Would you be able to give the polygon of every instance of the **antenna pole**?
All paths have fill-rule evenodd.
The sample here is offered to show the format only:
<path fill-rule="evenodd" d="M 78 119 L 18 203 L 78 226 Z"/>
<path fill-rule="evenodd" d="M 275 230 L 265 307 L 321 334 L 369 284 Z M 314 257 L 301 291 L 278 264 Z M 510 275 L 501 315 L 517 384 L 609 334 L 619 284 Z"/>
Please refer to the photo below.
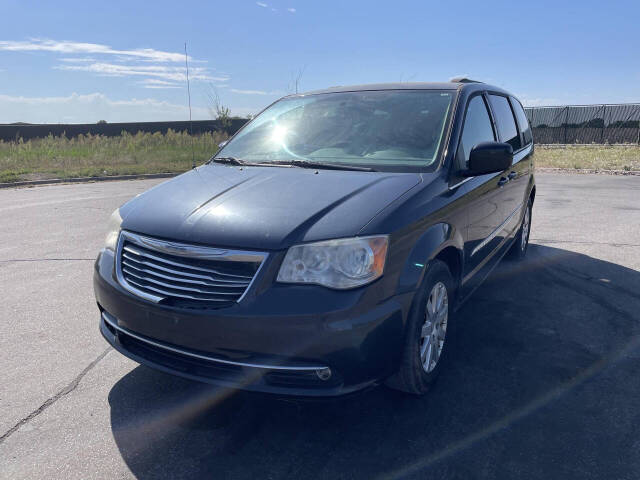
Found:
<path fill-rule="evenodd" d="M 193 128 L 192 117 L 191 100 L 190 93 L 189 72 L 188 65 L 187 44 L 186 41 L 184 45 L 185 55 L 185 59 L 186 77 L 188 93 L 189 118 L 190 126 L 191 145 L 192 155 L 192 169 L 196 168 L 195 156 L 194 147 Z"/>

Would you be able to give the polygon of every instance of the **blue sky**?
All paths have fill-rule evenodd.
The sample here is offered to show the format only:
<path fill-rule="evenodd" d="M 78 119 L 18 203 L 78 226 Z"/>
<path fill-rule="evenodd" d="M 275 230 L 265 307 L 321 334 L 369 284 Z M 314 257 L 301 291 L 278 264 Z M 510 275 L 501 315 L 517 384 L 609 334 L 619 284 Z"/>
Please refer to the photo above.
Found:
<path fill-rule="evenodd" d="M 406 81 L 441 81 L 462 74 L 502 86 L 519 96 L 525 105 L 640 102 L 640 68 L 639 1 L 474 2 L 281 0 L 185 2 L 94 1 L 32 2 L 25 0 L 0 1 L 0 122 L 64 123 L 166 120 L 187 118 L 183 47 L 187 41 L 190 58 L 193 116 L 197 119 L 211 119 L 209 93 L 216 91 L 222 102 L 238 115 L 252 114 L 293 89 L 293 79 L 301 72 L 300 89 L 304 91 L 335 85 Z"/>

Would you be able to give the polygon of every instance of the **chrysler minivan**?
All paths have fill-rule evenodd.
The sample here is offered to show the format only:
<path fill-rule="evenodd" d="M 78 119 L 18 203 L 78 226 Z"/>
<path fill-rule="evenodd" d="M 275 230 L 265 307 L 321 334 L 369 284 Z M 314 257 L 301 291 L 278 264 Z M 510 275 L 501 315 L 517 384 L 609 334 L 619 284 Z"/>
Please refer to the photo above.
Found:
<path fill-rule="evenodd" d="M 115 211 L 110 220 L 105 245 L 95 262 L 94 289 L 100 313 L 100 332 L 116 350 L 138 362 L 169 373 L 222 386 L 297 396 L 337 396 L 382 383 L 413 394 L 426 393 L 446 361 L 447 337 L 459 307 L 505 255 L 519 260 L 526 254 L 535 193 L 532 133 L 522 106 L 513 95 L 497 87 L 465 79 L 442 83 L 404 83 L 341 87 L 287 96 L 273 103 L 237 132 L 208 162 L 139 195 Z"/>

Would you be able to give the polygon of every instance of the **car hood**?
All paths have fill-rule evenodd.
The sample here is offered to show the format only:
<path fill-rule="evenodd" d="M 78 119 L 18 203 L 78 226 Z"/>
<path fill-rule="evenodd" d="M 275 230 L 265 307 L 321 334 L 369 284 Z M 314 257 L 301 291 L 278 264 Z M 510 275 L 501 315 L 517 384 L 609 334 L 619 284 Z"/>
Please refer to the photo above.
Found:
<path fill-rule="evenodd" d="M 216 246 L 268 250 L 282 249 L 296 243 L 323 239 L 353 236 L 382 209 L 421 181 L 419 173 L 400 173 L 368 172 L 276 167 L 243 167 L 209 164 L 190 171 L 155 187 L 133 199 L 121 208 L 122 228 L 138 233 L 180 241 Z"/>

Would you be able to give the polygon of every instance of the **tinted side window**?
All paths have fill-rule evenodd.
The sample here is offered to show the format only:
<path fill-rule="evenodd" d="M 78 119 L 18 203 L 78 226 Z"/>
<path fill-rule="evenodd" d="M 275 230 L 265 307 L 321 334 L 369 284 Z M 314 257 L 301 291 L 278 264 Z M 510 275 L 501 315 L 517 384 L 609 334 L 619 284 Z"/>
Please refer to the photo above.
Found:
<path fill-rule="evenodd" d="M 495 141 L 495 138 L 489 114 L 483 98 L 480 94 L 470 100 L 467 110 L 461 139 L 458 151 L 458 155 L 461 161 L 464 160 L 465 166 L 468 165 L 469 155 L 472 148 L 481 142 L 490 141 Z"/>
<path fill-rule="evenodd" d="M 527 145 L 532 142 L 532 132 L 528 120 L 524 111 L 521 105 L 518 101 L 511 97 L 511 103 L 514 110 L 520 131 L 523 133 L 524 140 L 524 144 Z"/>
<path fill-rule="evenodd" d="M 489 97 L 492 109 L 495 116 L 498 131 L 502 142 L 508 143 L 512 146 L 514 151 L 521 147 L 520 139 L 513 115 L 508 101 L 506 97 L 494 95 L 489 95 Z"/>

